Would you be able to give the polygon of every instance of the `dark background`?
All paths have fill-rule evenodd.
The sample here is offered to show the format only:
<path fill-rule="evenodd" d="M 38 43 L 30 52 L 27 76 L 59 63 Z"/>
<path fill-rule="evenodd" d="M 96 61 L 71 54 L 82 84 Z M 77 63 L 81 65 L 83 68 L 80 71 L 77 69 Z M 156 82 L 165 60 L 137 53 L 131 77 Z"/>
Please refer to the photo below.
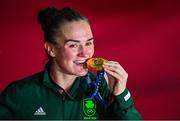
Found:
<path fill-rule="evenodd" d="M 91 20 L 96 46 L 95 56 L 107 58 L 107 59 L 119 61 L 121 65 L 125 68 L 129 75 L 128 85 L 127 85 L 133 96 L 137 110 L 143 115 L 144 119 L 180 119 L 180 90 L 179 86 L 180 82 L 180 20 L 180 0 L 99 0 L 19 0 L 0 0 L 0 92 L 11 82 L 17 79 L 19 79 L 40 71 L 43 69 L 45 62 L 45 55 L 43 45 L 43 37 L 41 29 L 37 22 L 37 12 L 41 9 L 50 5 L 60 7 L 69 6 L 79 11 Z"/>

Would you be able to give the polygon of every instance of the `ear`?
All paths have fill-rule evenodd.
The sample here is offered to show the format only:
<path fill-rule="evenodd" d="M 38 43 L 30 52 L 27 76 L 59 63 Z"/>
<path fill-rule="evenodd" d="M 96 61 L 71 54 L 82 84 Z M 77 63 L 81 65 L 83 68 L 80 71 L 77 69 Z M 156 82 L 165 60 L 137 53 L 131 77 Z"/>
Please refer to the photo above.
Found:
<path fill-rule="evenodd" d="M 45 41 L 44 46 L 46 51 L 51 57 L 55 57 L 55 50 L 54 45 L 50 44 L 52 43 L 46 42 Z"/>

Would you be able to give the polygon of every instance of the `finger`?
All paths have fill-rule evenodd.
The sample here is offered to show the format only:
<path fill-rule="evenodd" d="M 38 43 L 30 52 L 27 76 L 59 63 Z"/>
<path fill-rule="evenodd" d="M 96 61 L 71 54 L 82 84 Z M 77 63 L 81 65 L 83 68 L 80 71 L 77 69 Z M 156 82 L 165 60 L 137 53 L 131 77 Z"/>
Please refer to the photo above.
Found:
<path fill-rule="evenodd" d="M 104 67 L 103 65 L 104 69 L 112 71 L 118 74 L 122 73 L 120 69 L 116 67 L 110 66 L 108 66 L 104 65 Z"/>
<path fill-rule="evenodd" d="M 110 75 L 118 80 L 122 80 L 123 78 L 123 76 L 110 70 L 106 69 L 104 70 Z"/>
<path fill-rule="evenodd" d="M 104 65 L 103 67 L 105 67 L 103 68 L 114 72 L 121 75 L 121 76 L 125 76 L 127 73 L 122 70 L 121 69 L 117 67 L 109 66 Z"/>
<path fill-rule="evenodd" d="M 106 61 L 102 64 L 118 64 L 118 62 L 114 61 Z"/>
<path fill-rule="evenodd" d="M 125 71 L 124 74 L 120 69 L 112 67 L 106 66 L 104 66 L 104 68 L 107 72 L 107 70 L 115 73 L 122 77 L 122 78 L 127 79 L 128 75 Z M 118 78 L 117 77 L 117 79 L 118 79 Z"/>
<path fill-rule="evenodd" d="M 109 62 L 104 62 L 103 65 L 110 66 L 117 68 L 119 68 L 124 74 L 127 73 L 119 63 L 115 61 L 107 61 Z"/>

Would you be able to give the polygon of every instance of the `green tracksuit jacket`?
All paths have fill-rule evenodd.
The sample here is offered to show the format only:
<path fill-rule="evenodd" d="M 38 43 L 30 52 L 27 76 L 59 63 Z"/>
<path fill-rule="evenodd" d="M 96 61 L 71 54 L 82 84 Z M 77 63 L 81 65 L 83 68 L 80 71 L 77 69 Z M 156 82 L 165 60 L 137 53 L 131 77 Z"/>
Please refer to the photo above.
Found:
<path fill-rule="evenodd" d="M 124 119 L 122 120 L 128 119 L 132 120 L 133 119 L 142 119 L 141 115 L 138 113 L 134 107 L 132 97 L 127 89 L 121 94 L 115 98 L 113 102 L 108 105 L 103 105 L 95 101 L 88 98 L 92 95 L 92 90 L 88 88 L 86 79 L 82 77 L 78 77 L 75 81 L 68 94 L 63 92 L 58 85 L 54 84 L 51 78 L 50 79 L 48 68 L 41 72 L 26 78 L 22 80 L 12 82 L 1 94 L 0 97 L 0 119 L 22 119 L 26 120 L 43 119 L 47 119 L 58 120 L 56 119 L 65 120 L 74 120 L 79 119 L 77 120 L 92 119 L 90 120 L 97 119 Z M 100 91 L 103 98 L 107 98 L 109 94 L 108 86 L 105 80 L 101 87 Z M 90 74 L 90 78 L 95 81 L 95 75 Z"/>

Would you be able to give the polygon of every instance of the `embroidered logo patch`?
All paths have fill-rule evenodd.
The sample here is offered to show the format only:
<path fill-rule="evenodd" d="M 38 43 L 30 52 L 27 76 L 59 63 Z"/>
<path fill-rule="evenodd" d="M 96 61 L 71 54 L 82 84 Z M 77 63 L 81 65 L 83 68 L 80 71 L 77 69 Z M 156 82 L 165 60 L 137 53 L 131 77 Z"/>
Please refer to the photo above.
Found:
<path fill-rule="evenodd" d="M 84 117 L 84 119 L 90 119 L 88 118 L 92 119 L 96 119 L 96 117 L 91 117 L 95 115 L 96 111 L 96 101 L 94 99 L 88 98 L 86 99 L 84 99 L 83 102 L 83 110 L 84 114 L 88 117 Z"/>

